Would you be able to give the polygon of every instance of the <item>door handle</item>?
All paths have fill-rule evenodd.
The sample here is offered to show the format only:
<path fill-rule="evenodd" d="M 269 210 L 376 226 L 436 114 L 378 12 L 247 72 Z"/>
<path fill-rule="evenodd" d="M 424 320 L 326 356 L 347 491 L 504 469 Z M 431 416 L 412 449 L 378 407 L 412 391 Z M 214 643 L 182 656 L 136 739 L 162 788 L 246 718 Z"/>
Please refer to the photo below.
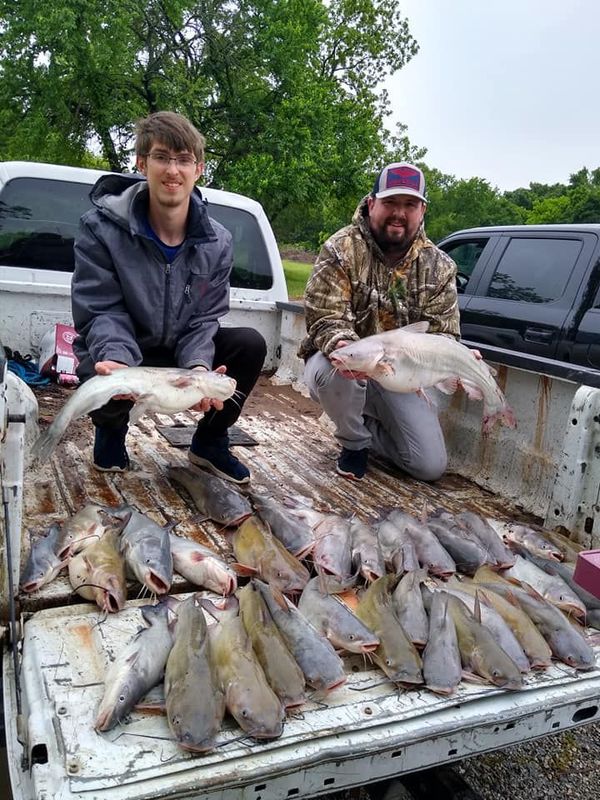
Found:
<path fill-rule="evenodd" d="M 550 343 L 554 337 L 554 330 L 548 329 L 527 328 L 525 331 L 524 338 L 525 341 L 541 343 Z"/>

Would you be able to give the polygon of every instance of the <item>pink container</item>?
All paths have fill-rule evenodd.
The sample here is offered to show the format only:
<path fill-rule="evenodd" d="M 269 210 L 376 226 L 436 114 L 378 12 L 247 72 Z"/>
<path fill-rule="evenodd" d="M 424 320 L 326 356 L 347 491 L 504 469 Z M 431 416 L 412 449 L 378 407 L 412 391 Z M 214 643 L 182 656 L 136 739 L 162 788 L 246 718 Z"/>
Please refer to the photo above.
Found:
<path fill-rule="evenodd" d="M 573 578 L 576 583 L 600 600 L 600 549 L 581 551 L 578 555 Z"/>

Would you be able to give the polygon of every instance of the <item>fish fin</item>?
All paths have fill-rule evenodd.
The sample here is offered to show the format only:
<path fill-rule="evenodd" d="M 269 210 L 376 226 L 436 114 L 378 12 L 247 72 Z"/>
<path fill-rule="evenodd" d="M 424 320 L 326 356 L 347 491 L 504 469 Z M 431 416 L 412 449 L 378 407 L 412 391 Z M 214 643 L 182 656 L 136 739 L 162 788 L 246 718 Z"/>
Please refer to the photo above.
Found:
<path fill-rule="evenodd" d="M 212 601 L 205 597 L 198 598 L 195 595 L 195 604 L 202 609 L 210 614 L 214 619 L 218 621 L 220 616 L 220 610 Z"/>
<path fill-rule="evenodd" d="M 401 328 L 402 331 L 414 333 L 425 333 L 428 331 L 430 324 L 428 321 L 421 320 L 414 323 L 409 324 Z"/>
<path fill-rule="evenodd" d="M 487 684 L 488 682 L 482 677 L 476 674 L 465 669 L 463 669 L 462 674 L 462 678 L 466 681 L 479 684 Z"/>
<path fill-rule="evenodd" d="M 379 361 L 374 369 L 372 374 L 374 378 L 381 377 L 391 377 L 395 375 L 395 370 L 393 362 L 389 359 L 384 357 Z"/>
<path fill-rule="evenodd" d="M 129 420 L 131 424 L 136 424 L 139 420 L 139 419 L 145 415 L 150 405 L 150 395 L 140 395 L 131 409 L 129 413 Z"/>
<path fill-rule="evenodd" d="M 280 607 L 280 608 L 290 614 L 290 609 L 287 601 L 283 593 L 278 589 L 271 587 L 272 596 L 275 601 Z"/>
<path fill-rule="evenodd" d="M 435 386 L 438 390 L 445 394 L 451 395 L 455 393 L 459 387 L 459 380 L 457 376 L 453 376 L 437 383 Z"/>
<path fill-rule="evenodd" d="M 498 422 L 507 427 L 512 429 L 516 429 L 517 423 L 513 409 L 506 403 L 503 408 L 493 414 L 484 414 L 482 430 L 484 434 L 488 434 L 493 428 L 497 421 Z"/>
<path fill-rule="evenodd" d="M 325 574 L 321 566 L 315 563 L 315 569 L 317 573 L 317 579 L 319 590 L 322 595 L 328 595 L 327 584 Z"/>
<path fill-rule="evenodd" d="M 459 378 L 458 383 L 466 393 L 468 398 L 474 400 L 483 400 L 483 393 L 480 387 L 465 380 Z"/>
<path fill-rule="evenodd" d="M 144 712 L 150 714 L 166 714 L 166 704 L 158 702 L 154 702 L 150 703 L 139 703 L 135 704 L 133 708 L 137 711 Z"/>
<path fill-rule="evenodd" d="M 340 593 L 335 596 L 338 600 L 348 607 L 350 610 L 355 611 L 358 605 L 359 601 L 358 595 L 356 589 L 351 589 Z"/>
<path fill-rule="evenodd" d="M 232 568 L 237 575 L 244 577 L 254 577 L 260 574 L 259 573 L 258 570 L 253 567 L 236 562 L 231 564 Z"/>
<path fill-rule="evenodd" d="M 421 387 L 420 388 L 416 390 L 416 394 L 424 400 L 426 401 L 429 406 L 431 406 L 431 400 L 425 389 L 426 388 Z"/>
<path fill-rule="evenodd" d="M 477 589 L 475 593 L 474 617 L 478 623 L 482 624 L 481 605 L 479 593 L 479 589 Z"/>

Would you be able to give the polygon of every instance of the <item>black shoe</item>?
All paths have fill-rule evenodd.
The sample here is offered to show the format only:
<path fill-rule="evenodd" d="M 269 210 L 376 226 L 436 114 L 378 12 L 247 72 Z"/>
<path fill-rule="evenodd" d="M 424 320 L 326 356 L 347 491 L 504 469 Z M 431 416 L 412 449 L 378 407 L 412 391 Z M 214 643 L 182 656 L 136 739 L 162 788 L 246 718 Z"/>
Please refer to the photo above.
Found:
<path fill-rule="evenodd" d="M 188 454 L 189 460 L 194 464 L 209 470 L 222 479 L 239 484 L 249 483 L 250 473 L 247 467 L 229 451 L 229 440 L 227 435 L 205 442 L 201 442 L 195 433 Z"/>
<path fill-rule="evenodd" d="M 97 426 L 95 430 L 95 438 L 93 454 L 93 465 L 97 470 L 105 472 L 124 472 L 130 468 L 130 463 L 127 451 L 125 447 L 125 442 L 128 426 L 126 425 L 119 428 L 112 428 Z"/>
<path fill-rule="evenodd" d="M 341 475 L 349 479 L 358 480 L 362 479 L 366 473 L 369 448 L 365 448 L 358 450 L 350 450 L 344 447 L 341 452 L 338 458 L 336 470 Z"/>

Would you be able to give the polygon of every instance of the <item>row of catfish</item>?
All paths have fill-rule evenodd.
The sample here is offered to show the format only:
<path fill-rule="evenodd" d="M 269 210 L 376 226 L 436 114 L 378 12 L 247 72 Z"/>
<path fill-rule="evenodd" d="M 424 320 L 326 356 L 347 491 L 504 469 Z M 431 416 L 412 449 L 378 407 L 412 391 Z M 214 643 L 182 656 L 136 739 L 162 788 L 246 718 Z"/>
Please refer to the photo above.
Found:
<path fill-rule="evenodd" d="M 180 600 L 172 594 L 162 598 L 158 604 L 140 608 L 144 624 L 110 664 L 105 677 L 103 695 L 96 717 L 96 731 L 108 731 L 123 720 L 132 709 L 156 709 L 156 704 L 140 703 L 141 699 L 164 678 L 164 710 L 174 738 L 186 751 L 203 752 L 213 748 L 227 710 L 247 736 L 257 740 L 273 739 L 281 735 L 286 713 L 304 704 L 310 688 L 322 697 L 346 681 L 343 661 L 331 643 L 288 598 L 259 579 L 254 579 L 227 598 L 217 598 L 202 592 Z M 370 647 L 378 646 L 378 640 L 362 625 Z"/>
<path fill-rule="evenodd" d="M 221 595 L 230 595 L 237 587 L 237 576 L 231 565 L 210 548 L 173 532 L 176 522 L 162 527 L 150 517 L 127 504 L 116 507 L 90 503 L 60 523 L 53 523 L 44 534 L 33 540 L 20 580 L 20 589 L 26 593 L 33 593 L 52 580 L 67 566 L 72 588 L 84 598 L 95 602 L 105 612 L 117 612 L 124 607 L 127 597 L 127 580 L 135 580 L 154 595 L 164 595 L 170 591 L 175 572 L 194 585 L 211 590 Z"/>

